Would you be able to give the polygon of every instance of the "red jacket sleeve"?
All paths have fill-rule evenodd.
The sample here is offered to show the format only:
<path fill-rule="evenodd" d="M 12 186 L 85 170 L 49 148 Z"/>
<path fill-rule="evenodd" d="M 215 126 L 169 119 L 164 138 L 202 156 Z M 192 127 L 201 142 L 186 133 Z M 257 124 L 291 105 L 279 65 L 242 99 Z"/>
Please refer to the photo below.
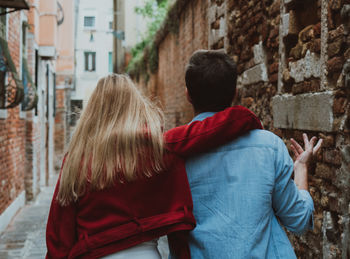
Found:
<path fill-rule="evenodd" d="M 61 206 L 56 199 L 58 193 L 59 185 L 59 180 L 56 186 L 51 205 L 47 225 L 46 232 L 46 236 L 47 252 L 46 259 L 59 259 L 68 258 L 71 249 L 77 241 L 76 226 L 76 204 L 72 203 L 67 206 Z"/>
<path fill-rule="evenodd" d="M 263 129 L 259 119 L 248 109 L 241 106 L 235 106 L 226 109 L 202 121 L 195 121 L 190 124 L 174 128 L 165 133 L 165 139 L 167 144 L 167 148 L 177 154 L 185 157 L 204 152 L 217 147 L 235 139 L 253 129 Z"/>

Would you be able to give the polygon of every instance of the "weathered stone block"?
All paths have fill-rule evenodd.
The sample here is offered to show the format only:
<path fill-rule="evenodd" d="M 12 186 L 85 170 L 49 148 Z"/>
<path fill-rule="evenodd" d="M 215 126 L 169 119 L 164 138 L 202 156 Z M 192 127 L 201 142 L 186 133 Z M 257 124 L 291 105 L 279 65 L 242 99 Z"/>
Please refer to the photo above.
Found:
<path fill-rule="evenodd" d="M 282 33 L 283 37 L 287 36 L 288 35 L 298 35 L 299 30 L 298 26 L 297 17 L 296 13 L 294 11 L 290 11 L 289 13 L 283 15 L 282 18 Z"/>
<path fill-rule="evenodd" d="M 323 93 L 305 94 L 294 96 L 276 96 L 272 98 L 272 106 L 274 122 L 274 127 L 279 128 L 294 129 L 333 132 L 333 103 L 334 97 L 332 92 L 321 92 Z"/>
<path fill-rule="evenodd" d="M 219 35 L 221 35 L 220 29 L 218 30 L 212 29 L 210 32 L 210 36 L 209 41 L 211 46 L 212 46 L 218 42 L 218 41 L 223 37 Z"/>
<path fill-rule="evenodd" d="M 304 58 L 299 60 L 295 62 L 289 62 L 290 74 L 291 77 L 294 78 L 295 82 L 301 82 L 306 79 L 312 77 L 319 78 L 320 76 L 321 71 L 320 64 L 320 60 L 318 55 L 307 50 Z"/>
<path fill-rule="evenodd" d="M 220 4 L 222 5 L 218 6 L 217 5 L 216 12 L 217 17 L 220 17 L 225 15 L 226 8 L 226 4 Z"/>
<path fill-rule="evenodd" d="M 220 26 L 219 33 L 219 37 L 224 37 L 226 32 L 226 21 L 224 17 L 221 17 L 220 20 Z"/>
<path fill-rule="evenodd" d="M 243 73 L 238 79 L 239 83 L 244 85 L 248 85 L 263 81 L 268 81 L 267 69 L 265 64 L 261 64 L 254 66 L 254 67 L 243 72 Z"/>
<path fill-rule="evenodd" d="M 253 46 L 254 60 L 255 64 L 265 63 L 266 55 L 264 49 L 263 44 L 260 40 L 259 44 L 257 44 Z"/>
<path fill-rule="evenodd" d="M 216 9 L 216 5 L 212 5 L 208 10 L 208 19 L 210 23 L 214 22 L 216 19 L 216 14 L 217 10 Z"/>

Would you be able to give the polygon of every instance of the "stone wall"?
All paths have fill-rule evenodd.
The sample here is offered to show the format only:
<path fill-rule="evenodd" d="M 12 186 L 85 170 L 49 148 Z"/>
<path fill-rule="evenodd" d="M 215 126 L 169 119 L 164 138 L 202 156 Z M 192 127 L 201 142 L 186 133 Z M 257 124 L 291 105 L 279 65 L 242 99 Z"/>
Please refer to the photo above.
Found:
<path fill-rule="evenodd" d="M 213 0 L 192 0 L 181 11 L 178 34 L 170 33 L 158 44 L 159 56 L 159 70 L 147 80 L 141 79 L 140 83 L 146 92 L 160 99 L 167 116 L 167 129 L 190 121 L 192 114 L 184 95 L 184 69 L 191 52 L 200 48 L 218 49 L 223 48 L 234 58 L 238 65 L 238 97 L 236 103 L 252 109 L 262 121 L 265 128 L 280 136 L 289 148 L 291 136 L 302 143 L 302 132 L 323 138 L 324 142 L 322 149 L 310 171 L 310 192 L 315 202 L 315 229 L 300 237 L 289 235 L 299 258 L 348 258 L 350 254 L 349 231 L 350 189 L 350 115 L 350 0 L 311 0 L 307 1 L 287 0 L 249 0 L 245 1 Z"/>

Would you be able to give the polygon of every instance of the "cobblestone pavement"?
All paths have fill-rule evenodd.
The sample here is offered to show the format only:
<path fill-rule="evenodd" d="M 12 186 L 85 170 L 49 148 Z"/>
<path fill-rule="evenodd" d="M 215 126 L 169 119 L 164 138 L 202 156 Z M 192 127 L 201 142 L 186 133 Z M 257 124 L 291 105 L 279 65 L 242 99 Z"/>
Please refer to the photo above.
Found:
<path fill-rule="evenodd" d="M 38 259 L 45 258 L 46 252 L 45 234 L 47 218 L 56 180 L 56 177 L 50 186 L 42 189 L 35 202 L 28 204 L 21 209 L 4 232 L 0 236 L 0 259 Z M 159 250 L 163 258 L 167 258 L 168 256 L 167 242 L 165 238 L 161 238 L 159 242 Z"/>

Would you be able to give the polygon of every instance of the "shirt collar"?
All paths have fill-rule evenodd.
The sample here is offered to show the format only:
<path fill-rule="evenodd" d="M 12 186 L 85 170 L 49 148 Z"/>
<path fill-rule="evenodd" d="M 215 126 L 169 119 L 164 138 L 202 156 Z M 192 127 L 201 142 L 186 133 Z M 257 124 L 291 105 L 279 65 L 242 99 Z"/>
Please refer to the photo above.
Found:
<path fill-rule="evenodd" d="M 201 121 L 216 114 L 216 112 L 205 112 L 201 113 L 195 116 L 191 122 L 189 124 L 193 122 L 194 121 Z"/>

